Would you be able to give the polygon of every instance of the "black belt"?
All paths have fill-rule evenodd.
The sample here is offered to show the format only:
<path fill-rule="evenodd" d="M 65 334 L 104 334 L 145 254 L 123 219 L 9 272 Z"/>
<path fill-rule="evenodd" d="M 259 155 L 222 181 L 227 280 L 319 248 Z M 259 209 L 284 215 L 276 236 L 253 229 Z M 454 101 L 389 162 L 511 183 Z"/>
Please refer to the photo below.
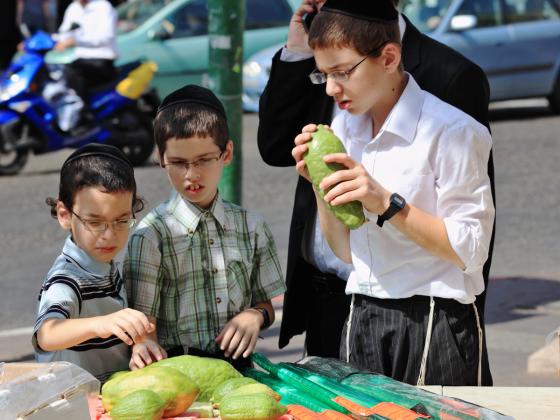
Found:
<path fill-rule="evenodd" d="M 322 273 L 318 270 L 310 275 L 310 279 L 312 287 L 316 293 L 320 293 L 341 294 L 345 294 L 346 282 L 335 275 L 328 273 Z"/>
<path fill-rule="evenodd" d="M 211 353 L 203 351 L 199 349 L 189 347 L 186 354 L 194 356 L 202 357 L 206 357 L 220 359 L 226 361 L 232 365 L 235 369 L 240 370 L 253 367 L 252 362 L 250 358 L 239 357 L 238 359 L 234 359 L 230 357 L 226 357 L 223 352 L 215 353 Z M 180 356 L 185 354 L 184 348 L 181 346 L 176 346 L 166 350 L 168 357 Z"/>
<path fill-rule="evenodd" d="M 370 303 L 374 303 L 380 306 L 404 306 L 413 304 L 418 305 L 430 305 L 430 296 L 416 295 L 407 298 L 389 299 L 372 297 L 360 294 L 355 294 L 355 304 L 358 305 L 364 302 Z M 454 299 L 434 297 L 436 307 L 456 307 L 459 305 L 465 305 Z"/>

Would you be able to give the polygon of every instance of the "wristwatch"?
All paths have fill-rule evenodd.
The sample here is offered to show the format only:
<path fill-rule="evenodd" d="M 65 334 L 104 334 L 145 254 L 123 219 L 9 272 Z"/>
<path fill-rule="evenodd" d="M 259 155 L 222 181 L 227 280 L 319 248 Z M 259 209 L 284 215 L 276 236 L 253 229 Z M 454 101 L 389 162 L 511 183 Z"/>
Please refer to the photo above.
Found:
<path fill-rule="evenodd" d="M 385 221 L 388 220 L 405 207 L 407 201 L 403 197 L 396 193 L 393 193 L 390 198 L 390 205 L 388 209 L 382 214 L 378 216 L 377 223 L 378 227 L 382 227 Z"/>
<path fill-rule="evenodd" d="M 261 313 L 264 319 L 261 329 L 265 329 L 269 327 L 270 325 L 270 317 L 267 309 L 260 307 L 252 307 L 251 309 L 255 310 Z"/>

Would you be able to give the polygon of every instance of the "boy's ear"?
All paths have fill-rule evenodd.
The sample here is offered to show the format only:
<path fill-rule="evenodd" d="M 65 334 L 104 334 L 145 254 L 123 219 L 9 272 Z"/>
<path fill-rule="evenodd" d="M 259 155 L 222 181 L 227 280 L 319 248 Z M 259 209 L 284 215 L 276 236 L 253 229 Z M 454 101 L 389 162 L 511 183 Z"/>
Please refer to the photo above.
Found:
<path fill-rule="evenodd" d="M 57 218 L 61 227 L 65 230 L 71 230 L 71 218 L 72 214 L 71 213 L 62 202 L 63 201 L 58 201 L 56 206 L 57 214 Z"/>
<path fill-rule="evenodd" d="M 231 162 L 233 158 L 233 151 L 234 147 L 233 142 L 232 140 L 228 140 L 223 156 L 224 156 L 224 164 L 228 166 Z"/>
<path fill-rule="evenodd" d="M 383 61 L 384 66 L 387 72 L 392 73 L 399 69 L 401 61 L 401 50 L 400 46 L 394 43 L 388 43 L 383 49 L 382 53 Z"/>

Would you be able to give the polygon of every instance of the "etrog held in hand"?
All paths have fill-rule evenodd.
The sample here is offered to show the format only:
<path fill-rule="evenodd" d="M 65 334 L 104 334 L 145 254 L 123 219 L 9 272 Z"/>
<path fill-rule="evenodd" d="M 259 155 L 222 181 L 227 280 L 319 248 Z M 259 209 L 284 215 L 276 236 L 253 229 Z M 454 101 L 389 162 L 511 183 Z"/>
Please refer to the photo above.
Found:
<path fill-rule="evenodd" d="M 323 125 L 319 125 L 317 130 L 312 135 L 312 140 L 307 143 L 308 149 L 303 158 L 310 176 L 313 184 L 322 198 L 328 192 L 321 189 L 319 185 L 325 177 L 337 171 L 346 168 L 342 165 L 337 163 L 331 163 L 327 164 L 322 158 L 326 155 L 336 153 L 346 153 L 344 146 L 338 137 Z M 355 229 L 359 227 L 366 221 L 363 210 L 362 204 L 358 201 L 351 202 L 334 206 L 328 205 L 333 214 L 350 229 Z"/>

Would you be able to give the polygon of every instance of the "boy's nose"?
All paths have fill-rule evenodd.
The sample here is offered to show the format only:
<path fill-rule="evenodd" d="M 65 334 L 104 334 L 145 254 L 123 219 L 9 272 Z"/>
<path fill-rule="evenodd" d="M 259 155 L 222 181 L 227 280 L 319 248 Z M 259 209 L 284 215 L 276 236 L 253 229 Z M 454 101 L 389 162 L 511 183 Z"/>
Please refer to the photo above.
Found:
<path fill-rule="evenodd" d="M 342 88 L 340 84 L 335 81 L 331 77 L 327 77 L 326 84 L 326 94 L 332 97 L 341 93 L 342 92 Z"/>

